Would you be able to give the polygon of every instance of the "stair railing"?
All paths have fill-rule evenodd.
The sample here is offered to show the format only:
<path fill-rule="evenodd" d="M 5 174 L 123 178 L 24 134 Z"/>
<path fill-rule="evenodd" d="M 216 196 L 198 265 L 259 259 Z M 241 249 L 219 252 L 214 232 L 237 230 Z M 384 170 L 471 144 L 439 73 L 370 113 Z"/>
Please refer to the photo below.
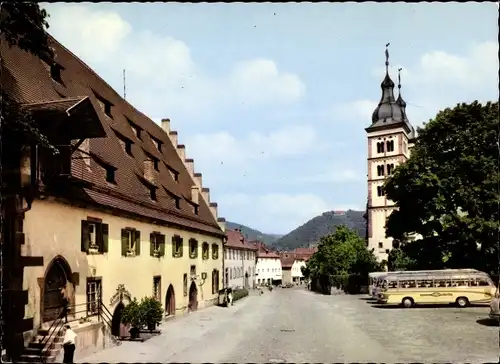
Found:
<path fill-rule="evenodd" d="M 59 309 L 59 311 L 55 320 L 51 324 L 47 332 L 41 339 L 39 339 L 38 343 L 43 343 L 45 340 L 45 343 L 42 348 L 40 352 L 40 361 L 45 364 L 46 361 L 46 355 L 52 344 L 52 339 L 54 334 L 59 333 L 62 328 L 63 324 L 65 323 L 64 320 L 67 316 L 66 315 L 66 308 Z"/>

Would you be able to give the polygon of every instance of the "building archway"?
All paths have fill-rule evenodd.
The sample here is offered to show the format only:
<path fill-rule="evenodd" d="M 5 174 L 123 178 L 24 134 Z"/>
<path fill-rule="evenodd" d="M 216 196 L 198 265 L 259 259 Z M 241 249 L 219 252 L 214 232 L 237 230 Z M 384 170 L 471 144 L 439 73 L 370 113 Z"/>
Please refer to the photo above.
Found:
<path fill-rule="evenodd" d="M 189 291 L 189 306 L 191 311 L 196 311 L 198 306 L 197 289 L 195 281 L 192 281 Z"/>
<path fill-rule="evenodd" d="M 112 335 L 117 337 L 121 336 L 120 332 L 121 326 L 121 321 L 122 313 L 125 307 L 123 303 L 123 302 L 120 301 L 117 305 L 113 313 L 111 327 Z"/>
<path fill-rule="evenodd" d="M 70 266 L 64 257 L 58 255 L 50 262 L 44 276 L 43 289 L 42 322 L 52 321 L 57 319 L 65 305 L 65 302 L 63 294 L 63 290 L 66 286 L 66 284 L 71 282 L 71 276 L 72 274 Z M 70 296 L 70 302 L 74 300 L 74 291 L 71 298 Z"/>
<path fill-rule="evenodd" d="M 172 284 L 170 284 L 167 291 L 166 295 L 165 304 L 166 305 L 165 310 L 167 316 L 171 316 L 175 315 L 175 309 L 176 311 L 175 302 L 175 292 L 173 287 Z"/>

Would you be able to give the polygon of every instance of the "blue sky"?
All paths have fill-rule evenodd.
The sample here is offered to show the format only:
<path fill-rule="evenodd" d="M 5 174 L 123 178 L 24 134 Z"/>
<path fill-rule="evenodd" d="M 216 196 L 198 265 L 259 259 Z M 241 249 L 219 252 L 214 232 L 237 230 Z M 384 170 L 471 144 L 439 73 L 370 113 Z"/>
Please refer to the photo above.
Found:
<path fill-rule="evenodd" d="M 194 158 L 196 172 L 203 172 L 203 184 L 211 189 L 211 200 L 219 203 L 219 216 L 271 233 L 286 233 L 324 211 L 352 208 L 364 209 L 366 202 L 366 135 L 364 129 L 370 124 L 371 114 L 379 99 L 384 66 L 384 46 L 390 41 L 390 73 L 396 82 L 396 68 L 402 67 L 403 95 L 408 104 L 409 119 L 415 127 L 432 117 L 440 110 L 460 102 L 498 100 L 498 8 L 496 3 L 471 3 L 378 4 L 374 3 L 316 4 L 305 3 L 269 4 L 108 4 L 43 4 L 49 13 L 49 32 L 90 66 L 119 92 L 123 92 L 122 71 L 127 71 L 127 100 L 155 121 L 170 117 L 172 129 L 179 131 L 179 143 L 186 144 L 187 158 Z"/>

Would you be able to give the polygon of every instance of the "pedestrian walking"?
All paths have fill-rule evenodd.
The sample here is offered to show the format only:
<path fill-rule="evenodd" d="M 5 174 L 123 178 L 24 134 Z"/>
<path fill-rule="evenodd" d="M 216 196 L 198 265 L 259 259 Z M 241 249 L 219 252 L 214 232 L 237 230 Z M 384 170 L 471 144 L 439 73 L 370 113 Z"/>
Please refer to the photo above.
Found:
<path fill-rule="evenodd" d="M 73 363 L 74 358 L 74 354 L 76 347 L 76 339 L 77 335 L 71 328 L 69 324 L 67 324 L 63 327 L 65 328 L 65 333 L 63 341 L 63 346 L 64 354 L 63 363 Z"/>

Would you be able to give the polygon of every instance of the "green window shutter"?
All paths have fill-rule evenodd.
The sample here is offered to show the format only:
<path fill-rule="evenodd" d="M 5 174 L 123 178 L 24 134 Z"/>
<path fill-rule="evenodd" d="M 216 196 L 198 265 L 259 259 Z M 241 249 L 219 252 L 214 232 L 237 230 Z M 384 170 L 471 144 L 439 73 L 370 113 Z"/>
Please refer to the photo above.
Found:
<path fill-rule="evenodd" d="M 182 257 L 183 255 L 183 251 L 184 243 L 183 245 L 183 240 L 181 237 L 180 242 L 180 252 L 179 256 Z"/>
<path fill-rule="evenodd" d="M 81 223 L 81 251 L 84 252 L 88 252 L 89 248 L 89 230 L 88 223 L 86 220 L 82 220 Z"/>
<path fill-rule="evenodd" d="M 135 245 L 135 252 L 137 256 L 140 255 L 141 248 L 141 244 L 140 231 L 136 230 L 134 231 Z"/>
<path fill-rule="evenodd" d="M 109 242 L 108 244 L 109 238 L 109 225 L 107 224 L 102 224 L 102 251 L 103 253 L 107 253 L 109 248 Z"/>
<path fill-rule="evenodd" d="M 122 229 L 121 238 L 122 252 L 122 256 L 127 256 L 127 253 L 129 245 L 129 233 L 126 229 Z"/>
<path fill-rule="evenodd" d="M 176 250 L 175 249 L 176 241 L 176 237 L 174 237 L 176 236 L 172 237 L 171 241 L 172 249 L 172 257 L 175 257 Z"/>
<path fill-rule="evenodd" d="M 166 244 L 165 239 L 165 235 L 160 235 L 160 255 L 161 257 L 165 256 L 165 246 Z"/>
<path fill-rule="evenodd" d="M 155 233 L 154 235 L 154 233 L 150 233 L 150 256 L 153 256 L 154 254 L 154 243 L 153 245 L 154 238 Z"/>

